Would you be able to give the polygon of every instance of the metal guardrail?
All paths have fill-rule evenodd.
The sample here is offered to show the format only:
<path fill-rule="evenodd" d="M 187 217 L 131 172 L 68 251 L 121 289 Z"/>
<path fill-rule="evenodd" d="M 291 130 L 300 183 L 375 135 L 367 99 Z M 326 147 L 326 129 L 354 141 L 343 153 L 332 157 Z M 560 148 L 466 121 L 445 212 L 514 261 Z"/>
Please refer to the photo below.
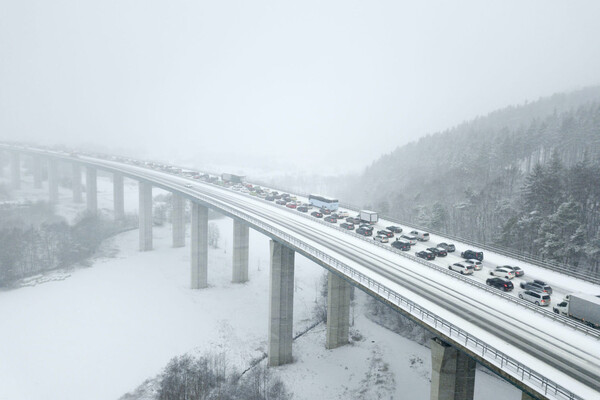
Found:
<path fill-rule="evenodd" d="M 259 220 L 233 208 L 216 202 L 202 193 L 194 196 L 200 198 L 204 202 L 210 204 L 231 214 L 274 235 L 292 247 L 302 250 L 325 263 L 386 299 L 421 321 L 425 324 L 431 326 L 450 337 L 461 343 L 465 346 L 501 369 L 519 379 L 530 382 L 540 393 L 557 399 L 574 400 L 584 400 L 560 385 L 546 378 L 541 374 L 526 366 L 465 331 L 385 286 L 325 253 L 290 235 Z"/>

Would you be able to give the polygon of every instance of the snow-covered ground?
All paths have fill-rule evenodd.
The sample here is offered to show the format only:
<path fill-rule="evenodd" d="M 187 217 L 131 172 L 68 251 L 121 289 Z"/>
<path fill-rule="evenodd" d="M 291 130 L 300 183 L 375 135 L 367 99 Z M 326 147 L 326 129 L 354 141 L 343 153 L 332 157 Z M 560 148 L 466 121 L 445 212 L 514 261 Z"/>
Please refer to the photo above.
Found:
<path fill-rule="evenodd" d="M 215 221 L 221 234 L 220 248 L 209 251 L 209 289 L 189 290 L 189 247 L 176 249 L 171 247 L 170 226 L 154 227 L 154 252 L 138 252 L 138 231 L 127 232 L 107 241 L 91 267 L 74 269 L 63 274 L 60 279 L 0 293 L 1 336 L 0 347 L 0 399 L 116 399 L 161 371 L 171 357 L 188 352 L 201 353 L 208 351 L 224 352 L 233 366 L 241 370 L 267 350 L 269 249 L 268 238 L 252 230 L 250 236 L 250 281 L 242 285 L 231 283 L 231 250 L 232 220 L 224 218 Z M 294 363 L 274 369 L 298 399 L 429 399 L 430 353 L 428 349 L 375 324 L 364 316 L 365 295 L 359 294 L 356 302 L 352 333 L 363 338 L 336 350 L 325 350 L 325 327 L 321 324 L 294 342 Z M 323 270 L 305 258 L 296 256 L 294 306 L 295 332 L 300 332 L 311 324 Z M 475 399 L 520 399 L 520 392 L 494 376 L 478 370 Z M 98 178 L 100 208 L 112 209 L 112 186 L 109 180 Z M 71 206 L 71 192 L 61 188 L 61 205 L 58 210 L 71 218 L 85 206 Z M 126 180 L 126 212 L 137 210 L 137 185 Z M 33 199 L 46 197 L 47 190 L 31 190 L 25 181 L 21 194 Z"/>

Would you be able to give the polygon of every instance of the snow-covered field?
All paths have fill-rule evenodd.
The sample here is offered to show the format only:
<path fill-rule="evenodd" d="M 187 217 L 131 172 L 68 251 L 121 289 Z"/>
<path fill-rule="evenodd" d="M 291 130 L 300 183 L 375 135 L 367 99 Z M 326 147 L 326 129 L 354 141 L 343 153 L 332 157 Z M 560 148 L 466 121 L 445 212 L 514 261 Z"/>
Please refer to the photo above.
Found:
<path fill-rule="evenodd" d="M 209 251 L 209 289 L 189 290 L 189 247 L 172 249 L 170 226 L 154 227 L 154 251 L 138 253 L 138 231 L 127 232 L 107 241 L 91 266 L 63 272 L 59 279 L 0 293 L 1 336 L 0 345 L 0 399 L 116 399 L 161 371 L 171 357 L 188 352 L 199 353 L 212 351 L 225 353 L 232 366 L 241 370 L 267 350 L 269 247 L 267 238 L 251 230 L 250 239 L 250 281 L 243 285 L 231 283 L 231 249 L 232 221 L 225 218 L 215 220 L 221 235 L 220 247 Z M 322 323 L 294 342 L 294 363 L 274 369 L 298 399 L 429 399 L 430 353 L 428 349 L 375 324 L 364 316 L 365 295 L 359 294 L 356 302 L 352 332 L 363 338 L 336 350 L 325 350 L 325 328 Z M 315 300 L 319 293 L 323 270 L 305 258 L 296 256 L 294 306 L 295 332 L 300 332 L 312 323 Z M 497 378 L 478 370 L 475 399 L 519 399 L 520 392 Z M 99 178 L 99 207 L 110 209 L 112 205 L 112 184 L 106 179 Z M 61 188 L 61 205 L 58 210 L 71 218 L 85 205 L 71 206 L 69 191 Z M 126 180 L 126 212 L 137 210 L 137 185 Z M 47 196 L 47 190 L 32 190 L 25 181 L 21 194 L 33 199 Z"/>

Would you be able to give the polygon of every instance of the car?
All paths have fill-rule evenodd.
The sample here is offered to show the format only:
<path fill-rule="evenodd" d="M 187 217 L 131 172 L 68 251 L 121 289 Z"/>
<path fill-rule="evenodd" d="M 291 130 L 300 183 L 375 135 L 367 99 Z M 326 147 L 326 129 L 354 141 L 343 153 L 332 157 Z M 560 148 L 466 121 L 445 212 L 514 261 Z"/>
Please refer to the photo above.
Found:
<path fill-rule="evenodd" d="M 340 227 L 349 230 L 354 230 L 355 227 L 354 224 L 350 223 L 347 223 L 345 222 L 340 224 Z"/>
<path fill-rule="evenodd" d="M 359 218 L 351 217 L 347 217 L 346 220 L 346 222 L 354 224 L 360 224 L 361 220 Z"/>
<path fill-rule="evenodd" d="M 402 228 L 397 226 L 389 226 L 385 228 L 394 233 L 402 233 Z"/>
<path fill-rule="evenodd" d="M 373 226 L 366 224 L 362 224 L 358 227 L 363 228 L 369 230 L 372 232 L 374 228 L 373 227 Z"/>
<path fill-rule="evenodd" d="M 461 257 L 467 259 L 476 259 L 480 261 L 483 261 L 483 256 L 484 258 L 483 252 L 478 252 L 468 249 L 470 250 L 465 250 L 465 251 L 461 253 Z"/>
<path fill-rule="evenodd" d="M 435 254 L 429 251 L 423 250 L 424 251 L 419 251 L 415 253 L 416 256 L 427 260 L 434 260 L 435 258 Z"/>
<path fill-rule="evenodd" d="M 302 212 L 308 212 L 308 208 L 304 206 L 298 206 L 296 209 L 297 211 Z"/>
<path fill-rule="evenodd" d="M 324 221 L 332 223 L 337 223 L 337 218 L 333 217 L 330 215 L 326 217 L 325 216 Z"/>
<path fill-rule="evenodd" d="M 438 257 L 443 257 L 447 256 L 447 251 L 443 249 L 435 247 L 431 247 L 426 249 L 436 255 Z"/>
<path fill-rule="evenodd" d="M 416 244 L 417 243 L 417 239 L 415 236 L 411 235 L 403 234 L 405 235 L 401 235 L 400 237 L 411 244 L 411 246 Z"/>
<path fill-rule="evenodd" d="M 377 235 L 373 237 L 374 240 L 383 243 L 388 243 L 389 241 L 389 239 L 385 236 L 381 235 Z"/>
<path fill-rule="evenodd" d="M 192 184 L 188 183 L 187 182 L 184 186 L 187 188 L 192 188 L 193 187 Z"/>
<path fill-rule="evenodd" d="M 294 202 L 290 202 L 286 204 L 287 209 L 288 208 L 295 209 L 297 208 L 297 204 Z"/>
<path fill-rule="evenodd" d="M 467 274 L 473 274 L 473 269 L 471 266 L 467 266 L 461 263 L 456 263 L 448 265 L 448 269 L 449 269 L 453 271 L 459 272 L 464 275 Z"/>
<path fill-rule="evenodd" d="M 529 301 L 539 306 L 546 306 L 550 305 L 551 301 L 550 295 L 546 293 L 529 290 L 524 290 L 519 292 L 519 298 Z"/>
<path fill-rule="evenodd" d="M 503 277 L 509 279 L 513 279 L 515 275 L 513 271 L 508 269 L 500 268 L 502 267 L 498 267 L 495 269 L 490 271 L 490 275 Z"/>
<path fill-rule="evenodd" d="M 484 264 L 480 261 L 472 259 L 468 259 L 468 260 L 461 261 L 466 264 L 471 265 L 473 266 L 475 271 L 478 271 L 482 269 L 483 265 Z"/>
<path fill-rule="evenodd" d="M 500 267 L 511 270 L 514 272 L 516 277 L 520 277 L 524 275 L 524 269 L 523 271 L 520 267 L 516 266 L 514 266 L 504 265 Z"/>
<path fill-rule="evenodd" d="M 437 247 L 441 248 L 447 251 L 448 253 L 456 251 L 455 250 L 455 246 L 456 245 L 443 242 L 437 244 Z"/>
<path fill-rule="evenodd" d="M 394 237 L 394 233 L 390 231 L 386 230 L 380 230 L 376 232 L 378 233 L 376 234 L 380 235 L 385 236 L 389 238 Z"/>
<path fill-rule="evenodd" d="M 287 203 L 288 202 L 282 199 L 281 200 L 277 200 L 276 203 L 276 204 L 281 205 L 286 205 Z"/>
<path fill-rule="evenodd" d="M 318 218 L 322 218 L 323 216 L 323 214 L 322 213 L 317 211 L 313 211 L 311 214 L 311 216 Z"/>
<path fill-rule="evenodd" d="M 267 201 L 274 201 L 275 199 L 275 197 L 273 196 L 266 196 L 264 199 Z"/>
<path fill-rule="evenodd" d="M 347 211 L 337 210 L 336 213 L 338 215 L 338 219 L 346 218 L 350 215 L 349 214 Z"/>
<path fill-rule="evenodd" d="M 356 233 L 357 233 L 364 236 L 372 236 L 372 230 L 364 229 L 366 228 L 358 227 L 360 228 L 356 229 Z"/>
<path fill-rule="evenodd" d="M 404 251 L 409 251 L 411 248 L 411 246 L 409 242 L 396 238 L 396 240 L 391 243 L 392 246 L 397 249 Z"/>
<path fill-rule="evenodd" d="M 415 236 L 419 241 L 429 241 L 429 233 L 417 231 L 418 230 L 414 230 L 410 232 L 410 234 Z"/>
<path fill-rule="evenodd" d="M 523 289 L 530 290 L 552 294 L 553 290 L 552 287 L 547 284 L 543 281 L 539 280 L 532 280 L 534 281 L 521 282 L 519 286 Z"/>
<path fill-rule="evenodd" d="M 322 213 L 325 215 L 329 215 L 331 214 L 331 210 L 330 210 L 326 208 L 321 208 L 320 211 Z"/>
<path fill-rule="evenodd" d="M 486 284 L 488 285 L 507 292 L 513 290 L 514 286 L 512 282 L 506 279 L 497 277 L 492 277 L 494 278 L 489 278 L 486 280 Z"/>

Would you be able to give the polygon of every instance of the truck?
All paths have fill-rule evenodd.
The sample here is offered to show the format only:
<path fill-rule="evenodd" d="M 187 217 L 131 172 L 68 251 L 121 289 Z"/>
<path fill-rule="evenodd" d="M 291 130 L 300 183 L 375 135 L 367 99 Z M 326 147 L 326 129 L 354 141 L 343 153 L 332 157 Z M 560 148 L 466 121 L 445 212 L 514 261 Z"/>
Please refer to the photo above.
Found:
<path fill-rule="evenodd" d="M 245 176 L 238 175 L 227 173 L 222 173 L 221 177 L 222 181 L 234 183 L 241 183 L 245 180 Z"/>
<path fill-rule="evenodd" d="M 564 297 L 562 302 L 553 307 L 553 311 L 558 314 L 567 316 L 580 321 L 596 329 L 600 329 L 600 297 L 584 294 L 569 294 Z"/>
<path fill-rule="evenodd" d="M 378 222 L 378 216 L 377 212 L 366 210 L 360 210 L 359 213 L 358 218 L 362 221 L 367 223 L 374 224 Z"/>

